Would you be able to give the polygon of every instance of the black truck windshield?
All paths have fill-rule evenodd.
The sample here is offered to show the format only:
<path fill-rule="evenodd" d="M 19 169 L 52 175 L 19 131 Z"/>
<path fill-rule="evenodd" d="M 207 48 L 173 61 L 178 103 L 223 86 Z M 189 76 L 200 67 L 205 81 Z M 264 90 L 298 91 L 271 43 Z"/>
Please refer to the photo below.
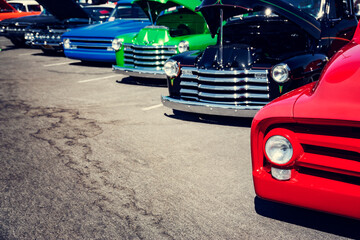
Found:
<path fill-rule="evenodd" d="M 320 0 L 282 0 L 289 3 L 295 7 L 308 14 L 312 16 L 317 19 L 321 17 L 322 16 L 324 12 L 323 9 L 325 2 L 326 1 Z"/>

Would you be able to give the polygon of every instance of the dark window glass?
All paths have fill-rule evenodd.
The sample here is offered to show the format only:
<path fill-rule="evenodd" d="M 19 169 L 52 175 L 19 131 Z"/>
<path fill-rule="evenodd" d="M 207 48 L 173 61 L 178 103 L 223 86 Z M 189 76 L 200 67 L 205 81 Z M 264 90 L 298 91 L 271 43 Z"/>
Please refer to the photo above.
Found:
<path fill-rule="evenodd" d="M 96 21 L 104 21 L 108 19 L 113 9 L 114 8 L 96 7 L 85 7 L 84 10 Z"/>
<path fill-rule="evenodd" d="M 289 1 L 283 0 L 284 1 L 288 2 L 301 10 L 311 15 L 316 18 L 317 18 L 322 6 L 321 5 L 322 0 L 287 0 Z"/>
<path fill-rule="evenodd" d="M 350 6 L 347 0 L 330 0 L 330 4 L 329 17 L 332 19 L 336 19 L 341 18 L 349 14 L 350 14 Z"/>
<path fill-rule="evenodd" d="M 8 3 L 16 9 L 16 10 L 21 11 L 26 11 L 26 8 L 23 4 L 19 3 Z"/>
<path fill-rule="evenodd" d="M 29 12 L 34 11 L 41 11 L 41 9 L 40 5 L 28 5 L 28 10 Z"/>
<path fill-rule="evenodd" d="M 134 4 L 135 5 L 127 4 L 117 4 L 116 8 L 110 17 L 113 18 L 117 19 L 136 18 L 147 18 L 147 16 L 139 6 Z"/>

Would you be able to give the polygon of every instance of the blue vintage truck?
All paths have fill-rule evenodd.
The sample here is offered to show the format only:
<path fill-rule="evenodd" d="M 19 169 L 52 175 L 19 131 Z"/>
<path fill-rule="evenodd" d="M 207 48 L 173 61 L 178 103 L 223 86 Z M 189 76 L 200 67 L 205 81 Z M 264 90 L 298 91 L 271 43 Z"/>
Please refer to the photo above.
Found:
<path fill-rule="evenodd" d="M 116 7 L 107 22 L 80 28 L 74 29 L 62 35 L 65 56 L 69 58 L 85 61 L 102 62 L 116 63 L 115 52 L 112 45 L 116 43 L 116 36 L 128 33 L 137 32 L 144 27 L 150 24 L 147 16 L 137 4 L 132 4 L 132 0 L 119 0 Z"/>

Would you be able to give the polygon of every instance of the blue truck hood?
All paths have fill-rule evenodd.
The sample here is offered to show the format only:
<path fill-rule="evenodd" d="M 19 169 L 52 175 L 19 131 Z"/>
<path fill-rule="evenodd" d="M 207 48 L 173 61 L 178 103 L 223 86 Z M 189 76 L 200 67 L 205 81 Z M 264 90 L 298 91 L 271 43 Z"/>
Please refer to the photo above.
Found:
<path fill-rule="evenodd" d="M 141 29 L 150 24 L 150 21 L 124 20 L 114 20 L 116 21 L 106 22 L 101 24 L 97 24 L 79 28 L 73 29 L 62 36 L 65 37 L 87 37 L 92 38 L 101 36 L 103 38 L 115 38 L 116 36 L 132 32 L 137 32 Z"/>

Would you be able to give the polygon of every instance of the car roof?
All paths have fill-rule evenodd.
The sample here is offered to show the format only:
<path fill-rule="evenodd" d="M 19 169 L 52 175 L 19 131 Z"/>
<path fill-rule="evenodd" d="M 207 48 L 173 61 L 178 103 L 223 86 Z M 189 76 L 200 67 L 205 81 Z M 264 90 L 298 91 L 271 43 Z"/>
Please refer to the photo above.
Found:
<path fill-rule="evenodd" d="M 28 4 L 36 5 L 40 5 L 39 3 L 33 0 L 10 0 L 6 2 L 11 3 L 20 3 L 30 5 Z"/>
<path fill-rule="evenodd" d="M 105 3 L 107 4 L 93 5 L 87 5 L 83 7 L 90 8 L 102 7 L 115 8 L 116 6 L 116 4 L 114 3 Z"/>

